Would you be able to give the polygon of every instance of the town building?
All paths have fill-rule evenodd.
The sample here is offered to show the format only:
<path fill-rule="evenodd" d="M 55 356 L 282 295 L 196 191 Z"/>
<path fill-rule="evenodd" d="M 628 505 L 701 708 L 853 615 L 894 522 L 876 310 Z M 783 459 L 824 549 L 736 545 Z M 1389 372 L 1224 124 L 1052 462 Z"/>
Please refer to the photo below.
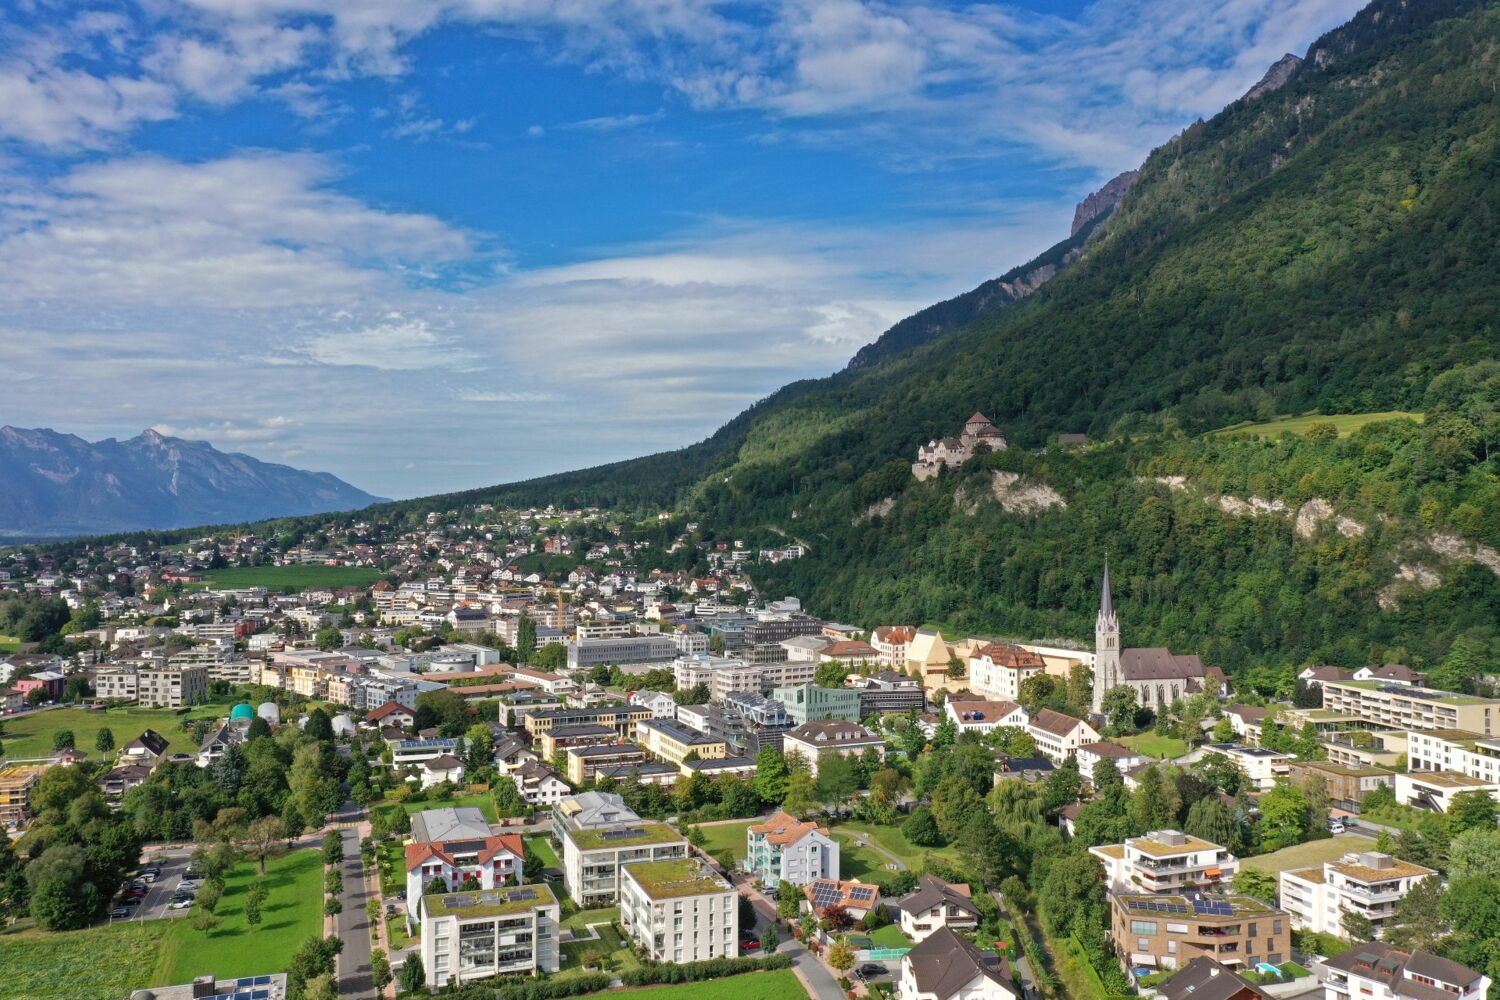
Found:
<path fill-rule="evenodd" d="M 526 760 L 510 770 L 510 774 L 522 799 L 530 805 L 550 805 L 559 802 L 572 791 L 556 769 L 545 763 L 535 760 Z"/>
<path fill-rule="evenodd" d="M 861 920 L 880 907 L 880 886 L 855 880 L 842 881 L 831 877 L 811 881 L 802 889 L 804 900 L 801 908 L 821 918 L 832 908 L 842 908 L 853 920 Z"/>
<path fill-rule="evenodd" d="M 728 881 L 699 859 L 685 857 L 669 860 L 630 863 L 620 867 L 620 923 L 622 931 L 637 943 L 647 958 L 653 961 L 679 964 L 736 956 L 738 948 L 738 893 Z"/>
<path fill-rule="evenodd" d="M 1151 758 L 1120 744 L 1108 741 L 1083 744 L 1075 752 L 1076 759 L 1080 774 L 1086 779 L 1090 781 L 1096 767 L 1101 761 L 1109 759 L 1123 776 L 1141 765 L 1151 762 Z"/>
<path fill-rule="evenodd" d="M 670 664 L 679 654 L 677 643 L 671 636 L 656 634 L 612 638 L 576 639 L 567 643 L 567 667 L 570 672 L 587 669 L 602 664 L 621 665 L 651 663 Z"/>
<path fill-rule="evenodd" d="M 1325 960 L 1318 974 L 1327 1000 L 1485 1000 L 1492 979 L 1459 963 L 1420 951 L 1408 952 L 1377 941 L 1356 945 L 1337 956 Z"/>
<path fill-rule="evenodd" d="M 243 1000 L 287 1000 L 287 973 L 275 973 L 226 979 L 219 979 L 211 974 L 196 977 L 191 983 L 160 986 L 136 990 L 130 994 L 129 1000 Z"/>
<path fill-rule="evenodd" d="M 873 750 L 877 758 L 884 758 L 884 740 L 860 724 L 840 721 L 807 722 L 786 732 L 782 735 L 783 749 L 786 754 L 799 754 L 807 763 L 815 777 L 822 761 L 832 755 L 848 757 L 861 755 Z"/>
<path fill-rule="evenodd" d="M 204 666 L 151 665 L 140 667 L 136 672 L 137 693 L 136 698 L 141 707 L 150 707 L 176 709 L 203 702 L 207 699 L 209 684 L 209 669 Z"/>
<path fill-rule="evenodd" d="M 972 652 L 968 661 L 968 688 L 979 697 L 995 701 L 1019 701 L 1021 685 L 1028 679 L 1046 673 L 1046 663 L 1040 655 L 1013 643 L 989 643 Z"/>
<path fill-rule="evenodd" d="M 554 709 L 528 712 L 524 715 L 524 729 L 534 738 L 539 737 L 556 726 L 599 725 L 612 727 L 620 739 L 631 739 L 635 737 L 638 723 L 652 717 L 652 710 L 634 705 L 606 705 L 587 708 Z"/>
<path fill-rule="evenodd" d="M 658 719 L 648 719 L 638 723 L 638 740 L 647 751 L 657 758 L 675 765 L 680 765 L 691 755 L 696 755 L 696 759 L 721 759 L 728 756 L 726 742 L 721 738 L 711 737 L 672 720 Z"/>
<path fill-rule="evenodd" d="M 688 856 L 687 841 L 671 827 L 663 823 L 636 820 L 576 829 L 566 823 L 554 833 L 561 839 L 566 891 L 583 908 L 609 905 L 618 899 L 620 866 L 636 862 L 669 860 Z"/>
<path fill-rule="evenodd" d="M 1277 780 L 1290 775 L 1291 765 L 1296 759 L 1295 755 L 1270 750 L 1260 747 L 1252 747 L 1229 743 L 1210 743 L 1203 747 L 1203 751 L 1226 757 L 1236 763 L 1245 774 L 1253 789 L 1268 791 L 1274 787 Z"/>
<path fill-rule="evenodd" d="M 1281 872 L 1279 876 L 1280 904 L 1291 915 L 1295 929 L 1342 936 L 1346 934 L 1343 923 L 1344 913 L 1353 912 L 1369 918 L 1378 936 L 1383 926 L 1394 913 L 1397 902 L 1407 894 L 1416 883 L 1435 874 L 1432 869 L 1401 860 L 1380 852 L 1368 851 L 1348 854 L 1320 866 Z"/>
<path fill-rule="evenodd" d="M 524 863 L 524 846 L 520 834 L 492 835 L 480 816 L 480 822 L 454 819 L 449 821 L 449 833 L 440 839 L 427 841 L 410 840 L 404 846 L 407 899 L 421 901 L 429 885 L 436 879 L 442 879 L 448 892 L 460 891 L 466 879 L 474 879 L 480 889 L 492 889 L 520 880 Z M 408 926 L 414 925 L 419 917 L 408 912 Z M 444 810 L 456 814 L 458 810 Z"/>
<path fill-rule="evenodd" d="M 872 631 L 870 642 L 875 649 L 881 665 L 888 669 L 904 669 L 908 645 L 915 636 L 917 630 L 910 626 L 879 626 Z"/>
<path fill-rule="evenodd" d="M 567 780 L 579 786 L 595 779 L 602 770 L 631 766 L 645 763 L 651 759 L 646 749 L 636 743 L 623 742 L 569 747 L 565 752 Z"/>
<path fill-rule="evenodd" d="M 1023 728 L 1030 722 L 1026 710 L 1014 701 L 960 701 L 955 698 L 947 699 L 944 708 L 945 716 L 956 725 L 961 732 L 973 732 L 984 734 L 1003 727 L 1016 727 Z"/>
<path fill-rule="evenodd" d="M 1082 745 L 1100 742 L 1100 733 L 1089 723 L 1057 711 L 1043 708 L 1027 723 L 1026 730 L 1033 738 L 1040 753 L 1052 760 L 1061 763 L 1076 752 Z"/>
<path fill-rule="evenodd" d="M 903 955 L 898 990 L 899 1000 L 1018 1000 L 1007 962 L 995 954 L 981 951 L 966 938 L 947 928 L 941 928 Z"/>
<path fill-rule="evenodd" d="M 1199 957 L 1211 958 L 1225 966 L 1253 972 L 1259 963 L 1278 965 L 1292 958 L 1291 932 L 1292 922 L 1287 913 L 1250 896 L 1233 895 L 1110 893 L 1111 934 L 1117 953 L 1132 966 L 1171 971 Z"/>
<path fill-rule="evenodd" d="M 560 967 L 560 906 L 550 887 L 543 883 L 486 890 L 436 894 L 421 898 L 420 953 L 430 989 L 505 975 L 528 975 L 543 972 L 557 972 Z"/>
<path fill-rule="evenodd" d="M 629 698 L 629 704 L 650 710 L 653 718 L 661 718 L 670 719 L 676 716 L 676 703 L 671 694 L 666 692 L 648 690 L 632 692 Z"/>
<path fill-rule="evenodd" d="M 972 900 L 969 885 L 950 883 L 934 875 L 925 873 L 919 876 L 916 889 L 896 901 L 901 929 L 913 942 L 921 942 L 939 929 L 949 928 L 972 933 L 977 927 L 982 915 Z"/>
<path fill-rule="evenodd" d="M 1239 869 L 1239 859 L 1219 845 L 1175 830 L 1160 830 L 1139 837 L 1127 838 L 1123 844 L 1089 847 L 1089 852 L 1104 863 L 1107 884 L 1116 891 L 1158 893 L 1210 888 L 1227 883 Z"/>
<path fill-rule="evenodd" d="M 777 887 L 783 882 L 803 887 L 816 879 L 839 879 L 839 845 L 827 829 L 809 821 L 800 821 L 786 813 L 778 811 L 765 822 L 752 825 L 747 830 L 747 847 L 745 868 L 768 887 Z"/>
<path fill-rule="evenodd" d="M 1393 684 L 1373 680 L 1365 681 L 1323 681 L 1324 710 L 1356 718 L 1383 728 L 1408 731 L 1461 730 L 1484 739 L 1496 735 L 1500 719 L 1500 700 L 1426 689 L 1404 684 Z"/>
<path fill-rule="evenodd" d="M 13 832 L 26 829 L 32 818 L 31 795 L 37 783 L 50 764 L 42 762 L 12 762 L 0 767 L 0 827 Z"/>
<path fill-rule="evenodd" d="M 826 688 L 807 683 L 788 687 L 779 687 L 773 690 L 772 698 L 784 705 L 787 717 L 795 727 L 810 722 L 828 720 L 855 722 L 861 721 L 859 692 L 848 688 Z"/>
<path fill-rule="evenodd" d="M 1178 967 L 1179 971 L 1157 986 L 1157 993 L 1161 1000 L 1270 1000 L 1269 994 L 1211 958 L 1197 957 Z"/>
<path fill-rule="evenodd" d="M 1314 780 L 1322 782 L 1331 806 L 1350 812 L 1357 812 L 1365 796 L 1375 789 L 1383 787 L 1394 789 L 1396 775 L 1391 771 L 1377 767 L 1351 767 L 1326 761 L 1299 761 L 1291 763 L 1289 776 L 1293 782 L 1302 785 Z"/>

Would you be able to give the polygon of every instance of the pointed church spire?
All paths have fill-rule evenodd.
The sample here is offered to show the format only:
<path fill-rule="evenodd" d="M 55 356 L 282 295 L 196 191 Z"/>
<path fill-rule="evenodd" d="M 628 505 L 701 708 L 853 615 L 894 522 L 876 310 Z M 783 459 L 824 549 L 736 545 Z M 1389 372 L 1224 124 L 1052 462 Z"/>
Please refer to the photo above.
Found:
<path fill-rule="evenodd" d="M 1100 608 L 1099 612 L 1100 616 L 1108 618 L 1113 616 L 1113 610 L 1108 558 L 1106 553 L 1101 590 Z"/>

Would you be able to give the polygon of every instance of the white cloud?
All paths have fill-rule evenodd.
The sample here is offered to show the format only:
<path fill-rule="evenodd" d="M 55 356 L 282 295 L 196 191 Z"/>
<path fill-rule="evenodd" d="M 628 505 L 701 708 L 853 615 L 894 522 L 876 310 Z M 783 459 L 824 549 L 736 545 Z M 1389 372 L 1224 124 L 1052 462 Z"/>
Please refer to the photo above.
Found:
<path fill-rule="evenodd" d="M 472 365 L 473 360 L 460 349 L 452 337 L 433 330 L 425 319 L 405 317 L 397 314 L 382 323 L 351 331 L 320 333 L 301 344 L 300 351 L 316 363 L 334 366 L 364 367 L 388 371 L 411 371 Z"/>

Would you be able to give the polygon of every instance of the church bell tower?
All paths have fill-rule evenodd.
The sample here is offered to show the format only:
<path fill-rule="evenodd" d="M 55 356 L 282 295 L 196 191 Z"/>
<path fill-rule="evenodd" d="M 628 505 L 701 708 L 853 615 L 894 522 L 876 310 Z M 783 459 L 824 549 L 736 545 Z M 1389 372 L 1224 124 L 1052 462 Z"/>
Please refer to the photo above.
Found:
<path fill-rule="evenodd" d="M 1105 692 L 1121 683 L 1120 656 L 1121 652 L 1119 623 L 1112 604 L 1111 587 L 1108 560 L 1106 556 L 1101 592 L 1100 604 L 1096 620 L 1096 658 L 1093 675 L 1092 710 L 1097 713 L 1102 711 L 1102 700 Z"/>

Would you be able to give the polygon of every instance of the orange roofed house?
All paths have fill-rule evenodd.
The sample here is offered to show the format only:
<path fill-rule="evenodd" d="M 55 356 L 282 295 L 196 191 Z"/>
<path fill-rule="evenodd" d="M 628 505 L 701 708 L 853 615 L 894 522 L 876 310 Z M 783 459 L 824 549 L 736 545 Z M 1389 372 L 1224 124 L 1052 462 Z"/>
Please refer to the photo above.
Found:
<path fill-rule="evenodd" d="M 493 835 L 478 808 L 447 808 L 424 811 L 418 815 L 422 822 L 413 824 L 413 839 L 405 845 L 407 901 L 422 900 L 424 887 L 435 878 L 444 878 L 450 891 L 458 891 L 467 877 L 477 880 L 480 889 L 487 890 L 519 882 L 524 864 L 524 846 L 520 834 Z M 408 906 L 408 922 L 414 925 L 421 917 Z"/>
<path fill-rule="evenodd" d="M 746 868 L 754 874 L 767 886 L 776 886 L 784 881 L 797 886 L 805 886 L 818 879 L 839 879 L 839 845 L 827 829 L 810 822 L 801 821 L 779 810 L 767 822 L 750 826 L 747 830 L 747 851 Z"/>

